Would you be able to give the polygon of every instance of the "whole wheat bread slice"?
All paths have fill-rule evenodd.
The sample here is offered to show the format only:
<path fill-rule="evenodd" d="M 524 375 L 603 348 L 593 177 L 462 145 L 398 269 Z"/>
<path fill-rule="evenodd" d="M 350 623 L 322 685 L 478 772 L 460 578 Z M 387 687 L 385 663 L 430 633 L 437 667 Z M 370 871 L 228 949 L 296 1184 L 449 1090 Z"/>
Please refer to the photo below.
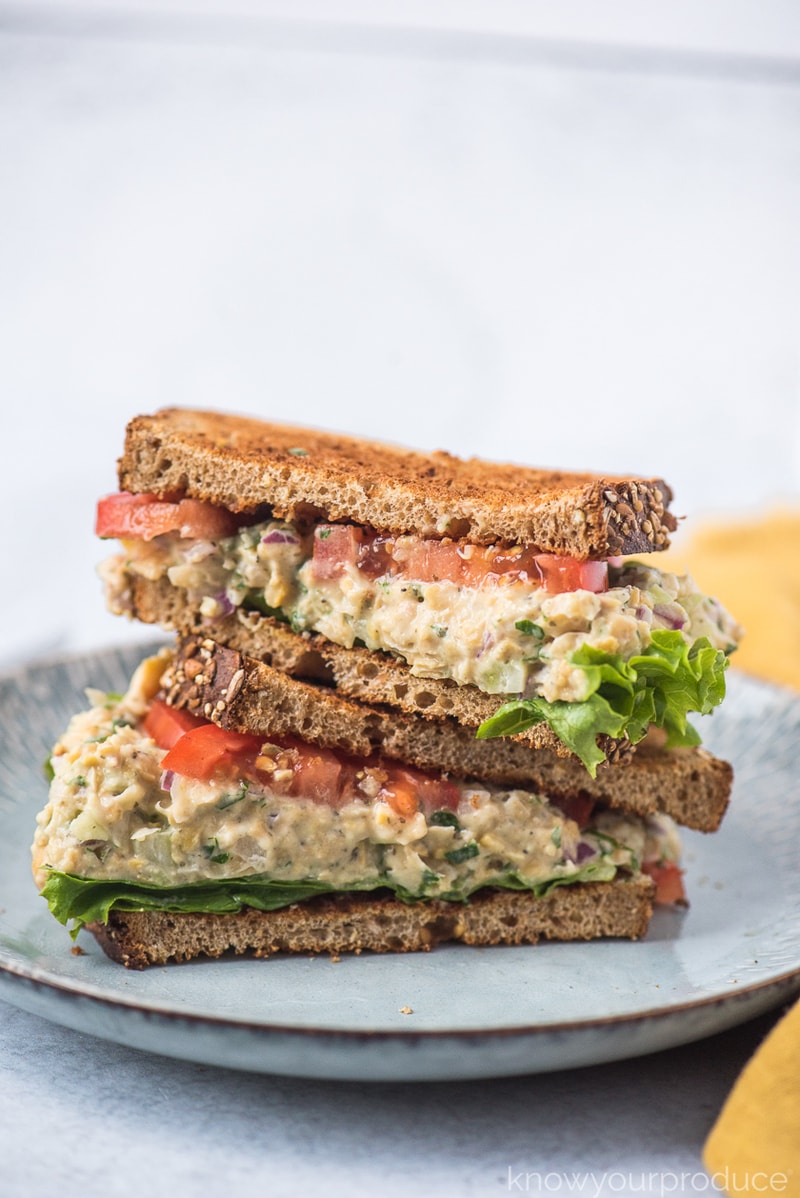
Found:
<path fill-rule="evenodd" d="M 512 739 L 476 740 L 474 731 L 449 718 L 427 721 L 386 707 L 370 706 L 342 697 L 335 689 L 295 678 L 204 637 L 193 636 L 178 642 L 173 662 L 161 680 L 167 703 L 200 714 L 226 728 L 266 736 L 293 736 L 358 757 L 383 756 L 412 764 L 423 770 L 444 771 L 456 777 L 519 787 L 555 799 L 587 798 L 644 816 L 663 811 L 685 826 L 704 831 L 716 830 L 724 814 L 732 783 L 731 767 L 700 748 L 669 750 L 646 744 L 621 765 L 602 767 L 593 780 L 579 761 L 544 750 L 534 750 Z"/>
<path fill-rule="evenodd" d="M 528 543 L 545 552 L 588 558 L 665 549 L 677 522 L 668 510 L 672 492 L 663 480 L 546 470 L 455 457 L 442 451 L 423 453 L 362 439 L 220 413 L 170 408 L 131 420 L 119 466 L 119 486 L 130 492 L 178 493 L 225 506 L 236 513 L 267 504 L 281 518 L 319 518 L 356 523 L 385 532 L 454 537 L 480 544 Z"/>
<path fill-rule="evenodd" d="M 108 922 L 87 925 L 110 958 L 134 969 L 204 956 L 216 958 L 228 952 L 266 957 L 279 953 L 403 952 L 427 950 L 444 941 L 459 941 L 469 945 L 534 944 L 541 939 L 586 940 L 602 937 L 638 938 L 645 934 L 652 911 L 654 884 L 642 875 L 605 883 L 587 883 L 558 887 L 542 898 L 521 891 L 481 890 L 465 904 L 437 900 L 406 904 L 384 894 L 354 893 L 318 897 L 271 913 L 247 909 L 235 914 L 176 914 L 163 911 L 111 912 Z"/>

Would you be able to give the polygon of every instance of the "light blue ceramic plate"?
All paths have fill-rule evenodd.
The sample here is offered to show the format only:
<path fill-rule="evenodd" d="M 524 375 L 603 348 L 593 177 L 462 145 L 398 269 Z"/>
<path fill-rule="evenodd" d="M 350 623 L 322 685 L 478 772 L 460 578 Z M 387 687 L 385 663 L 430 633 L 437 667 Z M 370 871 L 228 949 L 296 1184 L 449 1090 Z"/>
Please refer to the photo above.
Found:
<path fill-rule="evenodd" d="M 733 675 L 727 704 L 703 728 L 708 747 L 736 764 L 735 796 L 722 830 L 715 835 L 685 834 L 690 911 L 657 913 L 645 940 L 484 949 L 448 945 L 428 954 L 319 958 L 236 959 L 131 972 L 107 960 L 87 933 L 80 936 L 84 955 L 74 955 L 68 933 L 50 917 L 30 878 L 28 845 L 47 790 L 40 765 L 72 713 L 81 708 L 86 684 L 119 691 L 143 650 L 138 647 L 32 667 L 0 682 L 3 734 L 0 757 L 0 996 L 30 1011 L 84 1032 L 165 1055 L 251 1070 L 324 1078 L 390 1080 L 458 1079 L 544 1071 L 634 1056 L 703 1037 L 757 1015 L 800 991 L 800 770 L 800 697 Z"/>

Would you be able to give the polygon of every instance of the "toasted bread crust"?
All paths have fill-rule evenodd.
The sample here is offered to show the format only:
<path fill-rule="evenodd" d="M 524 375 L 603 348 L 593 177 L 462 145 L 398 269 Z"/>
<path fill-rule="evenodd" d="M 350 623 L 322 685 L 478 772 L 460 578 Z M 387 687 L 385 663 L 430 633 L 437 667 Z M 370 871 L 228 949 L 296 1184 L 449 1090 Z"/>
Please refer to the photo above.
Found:
<path fill-rule="evenodd" d="M 424 720 L 387 708 L 366 705 L 344 698 L 329 687 L 302 681 L 204 637 L 192 636 L 179 641 L 174 660 L 163 679 L 165 698 L 169 704 L 201 714 L 226 728 L 266 736 L 298 735 L 310 742 L 365 758 L 378 753 L 430 770 L 526 789 L 558 800 L 585 797 L 644 816 L 663 811 L 685 826 L 704 831 L 716 830 L 725 811 L 732 783 L 732 767 L 699 748 L 668 751 L 645 744 L 621 766 L 606 765 L 593 780 L 579 761 L 506 739 L 476 740 L 473 730 L 449 718 L 436 721 Z"/>
<path fill-rule="evenodd" d="M 279 953 L 403 952 L 427 950 L 442 942 L 454 940 L 470 945 L 534 944 L 541 939 L 586 940 L 609 936 L 636 939 L 645 934 L 652 911 L 654 884 L 647 878 L 639 876 L 606 883 L 587 883 L 558 887 L 542 898 L 518 891 L 490 890 L 479 892 L 466 904 L 438 900 L 406 904 L 384 894 L 354 893 L 319 897 L 271 913 L 247 909 L 235 914 L 177 914 L 166 912 L 111 912 L 107 925 L 95 923 L 87 925 L 109 957 L 132 969 L 207 956 L 215 959 L 226 953 L 250 953 L 263 958 Z"/>
<path fill-rule="evenodd" d="M 666 548 L 677 522 L 667 509 L 672 493 L 663 480 L 543 470 L 456 457 L 441 451 L 427 454 L 352 437 L 266 422 L 228 414 L 170 408 L 130 421 L 119 469 L 120 487 L 131 492 L 179 493 L 217 503 L 239 513 L 268 503 L 278 516 L 289 519 L 313 517 L 355 523 L 386 532 L 462 538 L 478 544 L 528 543 L 544 551 L 586 559 Z"/>

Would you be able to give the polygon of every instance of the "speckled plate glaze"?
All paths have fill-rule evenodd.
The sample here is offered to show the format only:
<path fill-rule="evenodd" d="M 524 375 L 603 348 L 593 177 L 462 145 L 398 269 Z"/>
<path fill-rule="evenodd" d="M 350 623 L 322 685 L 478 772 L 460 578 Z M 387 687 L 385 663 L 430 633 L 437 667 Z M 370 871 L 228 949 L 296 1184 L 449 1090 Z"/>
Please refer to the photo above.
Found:
<path fill-rule="evenodd" d="M 690 911 L 658 911 L 645 940 L 484 949 L 444 946 L 429 954 L 319 958 L 234 959 L 131 972 L 107 960 L 86 932 L 75 955 L 67 932 L 52 919 L 30 880 L 29 849 L 36 815 L 47 795 L 41 764 L 69 717 L 84 705 L 84 686 L 120 690 L 144 650 L 137 647 L 33 666 L 0 681 L 3 738 L 0 751 L 0 997 L 74 1029 L 156 1053 L 247 1070 L 323 1078 L 415 1081 L 499 1076 L 551 1070 L 635 1056 L 704 1037 L 755 1016 L 800 992 L 800 790 L 797 761 L 800 750 L 800 697 L 732 674 L 726 704 L 702 729 L 709 748 L 734 762 L 737 776 L 734 798 L 722 830 L 713 836 L 685 834 Z"/>

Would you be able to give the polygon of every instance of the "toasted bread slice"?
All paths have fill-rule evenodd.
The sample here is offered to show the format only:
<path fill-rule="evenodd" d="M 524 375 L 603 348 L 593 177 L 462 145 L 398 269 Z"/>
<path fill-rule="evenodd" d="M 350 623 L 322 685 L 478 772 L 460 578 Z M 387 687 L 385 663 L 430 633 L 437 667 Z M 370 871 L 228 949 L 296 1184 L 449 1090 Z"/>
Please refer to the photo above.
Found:
<path fill-rule="evenodd" d="M 477 544 L 527 543 L 545 552 L 585 559 L 664 549 L 677 523 L 668 510 L 672 492 L 663 480 L 552 471 L 455 457 L 445 452 L 422 453 L 352 437 L 260 421 L 230 414 L 171 408 L 130 421 L 119 469 L 120 487 L 130 492 L 177 493 L 222 505 L 237 513 L 268 504 L 278 517 L 290 519 L 317 518 L 355 523 L 386 532 L 465 539 Z"/>
<path fill-rule="evenodd" d="M 438 900 L 407 904 L 382 894 L 352 893 L 319 897 L 271 913 L 247 909 L 233 915 L 111 911 L 108 923 L 87 925 L 106 953 L 118 962 L 135 969 L 205 956 L 217 958 L 226 953 L 252 953 L 261 958 L 280 952 L 401 952 L 427 950 L 443 941 L 460 941 L 468 945 L 533 944 L 542 939 L 587 940 L 602 937 L 637 939 L 647 931 L 655 888 L 650 878 L 638 876 L 606 883 L 586 883 L 556 888 L 542 898 L 517 891 L 489 890 L 478 892 L 465 904 Z"/>
<path fill-rule="evenodd" d="M 553 799 L 568 800 L 583 797 L 644 816 L 663 811 L 683 825 L 704 831 L 716 830 L 726 809 L 732 781 L 731 767 L 700 748 L 666 750 L 649 744 L 618 766 L 605 765 L 592 780 L 579 761 L 544 750 L 533 750 L 513 739 L 477 740 L 473 731 L 450 718 L 425 721 L 390 708 L 370 706 L 344 698 L 332 688 L 299 680 L 206 638 L 194 636 L 179 641 L 173 663 L 162 680 L 166 702 L 210 719 L 224 727 L 263 736 L 293 736 L 361 758 L 379 754 L 427 769 L 529 790 Z"/>

